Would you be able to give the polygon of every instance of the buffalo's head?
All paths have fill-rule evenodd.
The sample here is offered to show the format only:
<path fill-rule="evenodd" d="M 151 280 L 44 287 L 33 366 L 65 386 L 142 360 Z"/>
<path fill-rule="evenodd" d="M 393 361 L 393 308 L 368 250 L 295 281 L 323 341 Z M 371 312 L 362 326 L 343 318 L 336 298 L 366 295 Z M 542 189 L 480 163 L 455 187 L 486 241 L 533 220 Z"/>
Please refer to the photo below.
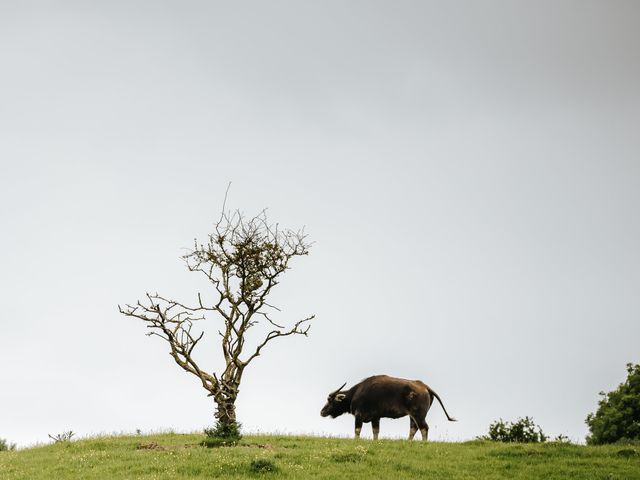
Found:
<path fill-rule="evenodd" d="M 347 384 L 345 383 L 340 387 L 336 390 L 330 393 L 327 398 L 327 402 L 320 412 L 321 416 L 324 417 L 331 416 L 333 419 L 349 411 L 349 402 L 345 400 L 346 398 L 346 394 L 341 392 L 341 389 Z"/>

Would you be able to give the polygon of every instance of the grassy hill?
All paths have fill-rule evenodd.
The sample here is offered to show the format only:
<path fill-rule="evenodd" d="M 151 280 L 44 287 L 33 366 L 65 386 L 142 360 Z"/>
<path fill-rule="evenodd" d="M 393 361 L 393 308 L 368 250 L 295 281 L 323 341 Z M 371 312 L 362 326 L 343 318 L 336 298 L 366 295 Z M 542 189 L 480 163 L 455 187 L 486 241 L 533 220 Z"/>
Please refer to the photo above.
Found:
<path fill-rule="evenodd" d="M 286 436 L 246 436 L 237 447 L 206 448 L 198 445 L 204 436 L 193 434 L 163 434 L 146 436 L 108 437 L 61 443 L 10 452 L 0 452 L 0 479 L 56 480 L 75 479 L 182 479 L 241 478 L 408 479 L 422 478 L 437 479 L 592 479 L 600 480 L 640 479 L 640 446 L 610 446 L 598 447 L 561 444 L 524 445 L 483 442 L 447 443 L 393 440 L 380 441 Z"/>

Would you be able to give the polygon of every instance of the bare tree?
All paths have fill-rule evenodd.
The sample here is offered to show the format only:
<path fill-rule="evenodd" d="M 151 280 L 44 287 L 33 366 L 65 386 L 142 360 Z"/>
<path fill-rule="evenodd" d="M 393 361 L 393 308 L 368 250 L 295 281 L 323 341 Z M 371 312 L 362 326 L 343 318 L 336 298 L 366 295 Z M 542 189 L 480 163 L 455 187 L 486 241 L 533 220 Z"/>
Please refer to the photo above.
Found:
<path fill-rule="evenodd" d="M 280 230 L 277 224 L 269 224 L 265 210 L 251 218 L 245 217 L 240 211 L 226 212 L 223 205 L 223 211 L 206 243 L 194 242 L 194 248 L 182 257 L 189 271 L 202 273 L 213 287 L 212 295 L 197 293 L 197 303 L 190 306 L 157 294 L 147 293 L 145 299 L 133 305 L 118 306 L 121 314 L 142 319 L 150 330 L 147 335 L 160 337 L 169 343 L 171 356 L 181 368 L 197 377 L 204 388 L 215 401 L 217 407 L 215 415 L 221 425 L 236 425 L 235 404 L 243 374 L 247 366 L 260 355 L 267 344 L 280 337 L 308 334 L 313 315 L 286 326 L 275 321 L 271 315 L 279 309 L 266 301 L 284 272 L 289 269 L 291 260 L 295 257 L 307 255 L 311 245 L 304 231 Z M 206 371 L 194 359 L 194 351 L 203 339 L 205 331 L 200 328 L 210 315 L 216 317 L 220 326 L 218 332 L 225 368 L 219 373 Z M 257 342 L 248 344 L 247 331 L 259 324 L 267 326 Z"/>

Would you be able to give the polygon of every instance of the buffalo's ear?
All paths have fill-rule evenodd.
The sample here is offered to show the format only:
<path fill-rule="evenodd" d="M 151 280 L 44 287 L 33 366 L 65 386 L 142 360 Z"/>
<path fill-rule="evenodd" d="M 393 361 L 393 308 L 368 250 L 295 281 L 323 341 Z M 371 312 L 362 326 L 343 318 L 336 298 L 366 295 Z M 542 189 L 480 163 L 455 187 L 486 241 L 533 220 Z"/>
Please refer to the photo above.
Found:
<path fill-rule="evenodd" d="M 344 394 L 340 394 L 342 393 L 335 395 L 335 400 L 339 402 L 341 402 L 347 396 Z"/>

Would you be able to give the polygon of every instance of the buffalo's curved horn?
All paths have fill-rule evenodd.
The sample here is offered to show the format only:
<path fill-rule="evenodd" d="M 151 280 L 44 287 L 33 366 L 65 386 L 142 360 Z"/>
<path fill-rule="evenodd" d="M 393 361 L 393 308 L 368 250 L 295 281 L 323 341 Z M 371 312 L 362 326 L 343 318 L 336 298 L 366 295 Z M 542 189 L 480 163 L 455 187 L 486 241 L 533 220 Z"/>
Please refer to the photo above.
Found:
<path fill-rule="evenodd" d="M 343 385 L 329 395 L 335 395 L 339 392 L 340 392 L 343 387 L 346 386 L 346 381 Z"/>

